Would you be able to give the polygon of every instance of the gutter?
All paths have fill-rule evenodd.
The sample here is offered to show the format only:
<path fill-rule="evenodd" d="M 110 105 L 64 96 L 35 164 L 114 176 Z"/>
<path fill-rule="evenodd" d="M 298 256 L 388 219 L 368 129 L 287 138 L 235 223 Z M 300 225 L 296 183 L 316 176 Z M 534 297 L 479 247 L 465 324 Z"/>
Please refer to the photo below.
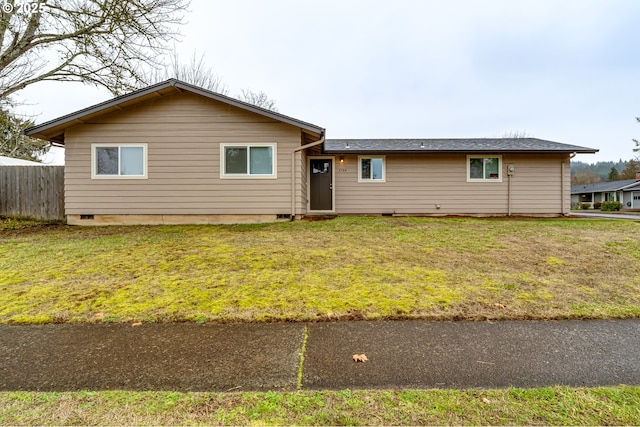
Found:
<path fill-rule="evenodd" d="M 321 144 L 325 142 L 325 134 L 326 130 L 324 128 L 321 133 L 321 138 L 318 140 L 302 146 L 297 148 L 292 151 L 291 158 L 291 221 L 295 220 L 296 212 L 295 190 L 296 170 L 296 153 Z"/>

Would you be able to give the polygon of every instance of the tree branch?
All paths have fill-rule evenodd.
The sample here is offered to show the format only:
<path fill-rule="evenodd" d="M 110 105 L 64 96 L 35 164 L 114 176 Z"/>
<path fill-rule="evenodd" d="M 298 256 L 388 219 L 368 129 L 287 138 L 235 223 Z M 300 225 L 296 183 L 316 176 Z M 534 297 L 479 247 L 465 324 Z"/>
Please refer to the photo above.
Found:
<path fill-rule="evenodd" d="M 172 28 L 182 22 L 181 13 L 185 11 L 189 0 L 36 0 L 46 4 L 43 13 L 23 14 L 2 14 L 0 42 L 0 102 L 29 85 L 42 80 L 76 80 L 105 87 L 115 94 L 138 85 L 144 79 L 141 71 L 147 63 L 155 64 L 165 53 L 164 43 L 177 37 L 177 32 Z M 50 65 L 53 54 L 58 58 L 54 65 Z M 12 42 L 5 43 L 9 36 Z"/>

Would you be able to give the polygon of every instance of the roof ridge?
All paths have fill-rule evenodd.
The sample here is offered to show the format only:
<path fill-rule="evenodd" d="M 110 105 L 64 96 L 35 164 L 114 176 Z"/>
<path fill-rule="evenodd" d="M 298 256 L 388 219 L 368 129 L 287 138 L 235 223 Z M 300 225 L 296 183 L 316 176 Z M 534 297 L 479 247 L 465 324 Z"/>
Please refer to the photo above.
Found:
<path fill-rule="evenodd" d="M 531 137 L 531 138 L 392 138 L 329 139 L 325 140 L 325 149 L 327 153 L 370 152 L 483 152 L 567 152 L 596 153 L 597 149 L 562 143 L 554 141 Z"/>
<path fill-rule="evenodd" d="M 161 82 L 155 83 L 140 89 L 127 93 L 59 117 L 29 128 L 24 131 L 25 135 L 33 136 L 50 129 L 62 126 L 92 114 L 98 114 L 109 109 L 158 91 L 172 87 L 188 91 L 221 102 L 258 114 L 307 130 L 321 134 L 325 132 L 324 128 L 289 116 L 254 105 L 226 95 L 203 88 L 174 78 L 170 78 Z M 56 135 L 50 136 L 51 140 L 55 139 Z"/>

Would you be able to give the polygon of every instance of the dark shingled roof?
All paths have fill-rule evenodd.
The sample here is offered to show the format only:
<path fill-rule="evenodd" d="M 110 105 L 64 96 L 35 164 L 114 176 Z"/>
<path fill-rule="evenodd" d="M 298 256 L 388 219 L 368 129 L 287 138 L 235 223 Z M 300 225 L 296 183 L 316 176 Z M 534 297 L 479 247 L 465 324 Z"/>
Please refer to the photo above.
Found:
<path fill-rule="evenodd" d="M 614 191 L 636 189 L 636 187 L 640 188 L 640 181 L 636 181 L 634 178 L 630 180 L 622 180 L 606 182 L 602 182 L 589 184 L 579 184 L 571 186 L 571 194 L 594 193 Z"/>
<path fill-rule="evenodd" d="M 598 149 L 572 145 L 534 138 L 472 138 L 470 139 L 327 139 L 324 144 L 325 152 L 338 154 L 355 153 L 375 153 L 398 152 L 416 153 L 421 152 L 445 152 L 488 153 L 509 152 L 550 153 L 560 152 L 595 153 Z"/>

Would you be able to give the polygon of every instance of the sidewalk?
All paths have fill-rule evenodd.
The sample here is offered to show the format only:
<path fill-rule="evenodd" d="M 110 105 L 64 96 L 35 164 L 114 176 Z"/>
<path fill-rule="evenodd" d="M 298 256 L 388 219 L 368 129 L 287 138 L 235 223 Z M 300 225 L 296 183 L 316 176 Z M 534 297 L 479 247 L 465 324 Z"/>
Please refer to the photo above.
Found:
<path fill-rule="evenodd" d="M 610 213 L 597 211 L 596 212 L 580 211 L 571 211 L 569 214 L 570 217 L 579 218 L 589 218 L 612 219 L 622 219 L 640 221 L 640 213 L 624 213 L 616 212 L 617 213 L 608 212 Z"/>
<path fill-rule="evenodd" d="M 368 388 L 469 388 L 534 387 L 558 385 L 581 386 L 619 385 L 640 385 L 640 320 L 566 321 L 440 322 L 406 321 L 197 325 L 193 324 L 146 324 L 135 326 L 120 324 L 17 326 L 0 326 L 0 390 L 64 391 L 121 389 L 128 390 L 223 391 L 317 389 Z M 352 354 L 367 354 L 369 361 L 355 364 Z"/>

